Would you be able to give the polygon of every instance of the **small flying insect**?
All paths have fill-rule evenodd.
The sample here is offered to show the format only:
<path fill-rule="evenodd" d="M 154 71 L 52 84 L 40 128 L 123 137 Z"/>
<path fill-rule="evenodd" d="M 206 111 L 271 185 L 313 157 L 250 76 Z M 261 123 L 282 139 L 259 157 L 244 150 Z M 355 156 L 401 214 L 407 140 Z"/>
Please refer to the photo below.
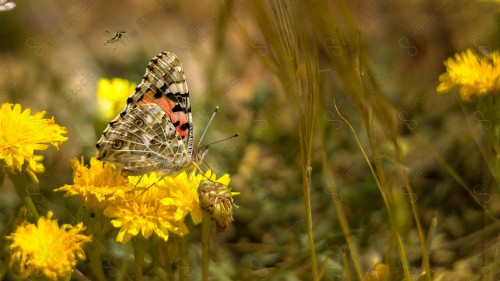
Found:
<path fill-rule="evenodd" d="M 118 42 L 122 37 L 124 33 L 127 33 L 124 31 L 119 31 L 115 33 L 114 37 L 106 41 L 105 45 L 107 44 L 114 43 Z M 109 33 L 111 32 L 107 31 L 105 31 Z"/>
<path fill-rule="evenodd" d="M 16 4 L 12 2 L 8 2 L 8 0 L 0 0 L 0 11 L 6 11 L 11 10 L 16 7 Z"/>

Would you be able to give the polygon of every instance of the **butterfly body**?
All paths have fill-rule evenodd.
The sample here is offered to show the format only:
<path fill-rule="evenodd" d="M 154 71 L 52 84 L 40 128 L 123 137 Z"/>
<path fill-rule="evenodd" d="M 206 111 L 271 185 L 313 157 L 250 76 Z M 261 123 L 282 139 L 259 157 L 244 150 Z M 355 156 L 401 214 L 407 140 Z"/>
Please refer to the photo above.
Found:
<path fill-rule="evenodd" d="M 96 146 L 98 150 L 98 159 L 119 164 L 126 175 L 140 175 L 154 171 L 161 175 L 178 174 L 195 162 L 200 162 L 208 149 L 206 146 L 193 154 L 193 124 L 189 96 L 189 92 L 182 67 L 178 59 L 174 54 L 167 52 L 162 52 L 150 61 L 145 74 L 141 82 L 127 99 L 126 105 L 120 114 L 108 124 Z"/>

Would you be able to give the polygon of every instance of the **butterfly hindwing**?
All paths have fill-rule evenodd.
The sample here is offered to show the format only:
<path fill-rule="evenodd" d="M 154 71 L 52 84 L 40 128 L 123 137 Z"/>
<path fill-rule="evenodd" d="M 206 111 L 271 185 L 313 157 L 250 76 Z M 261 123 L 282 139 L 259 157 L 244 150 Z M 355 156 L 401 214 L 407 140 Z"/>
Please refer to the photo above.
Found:
<path fill-rule="evenodd" d="M 127 115 L 110 124 L 103 134 L 103 136 L 98 143 L 99 149 L 99 157 L 104 161 L 108 161 L 121 164 L 125 173 L 129 175 L 138 175 L 154 171 L 164 174 L 169 174 L 184 168 L 184 164 L 189 162 L 189 157 L 183 141 L 177 133 L 174 125 L 162 109 L 158 106 L 154 104 L 149 104 L 132 108 Z"/>

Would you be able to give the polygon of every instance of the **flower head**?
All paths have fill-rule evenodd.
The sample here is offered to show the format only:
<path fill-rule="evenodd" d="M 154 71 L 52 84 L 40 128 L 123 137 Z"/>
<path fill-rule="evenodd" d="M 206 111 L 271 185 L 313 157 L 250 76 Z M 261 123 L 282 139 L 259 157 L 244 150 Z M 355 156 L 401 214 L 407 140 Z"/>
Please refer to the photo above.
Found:
<path fill-rule="evenodd" d="M 104 214 L 109 217 L 113 218 L 112 223 L 114 227 L 121 228 L 117 237 L 118 242 L 125 243 L 129 241 L 132 237 L 140 234 L 147 239 L 154 233 L 167 242 L 170 232 L 174 233 L 180 236 L 184 236 L 189 231 L 185 223 L 185 216 L 190 213 L 192 218 L 195 223 L 201 222 L 201 212 L 199 209 L 197 190 L 200 180 L 198 176 L 193 173 L 189 174 L 185 171 L 174 177 L 167 176 L 163 178 L 153 173 L 139 177 L 129 177 L 131 183 L 135 185 L 136 189 L 126 193 L 123 200 L 116 200 L 113 205 L 109 206 L 104 210 Z"/>
<path fill-rule="evenodd" d="M 228 187 L 230 180 L 228 173 L 224 175 L 217 180 L 215 174 L 208 171 L 205 176 L 210 180 L 203 180 L 200 185 L 198 192 L 201 199 L 201 207 L 211 215 L 216 225 L 217 231 L 219 233 L 227 229 L 233 223 L 232 208 L 234 204 L 233 200 L 233 196 L 239 194 L 235 192 L 231 192 L 231 189 Z"/>
<path fill-rule="evenodd" d="M 77 195 L 81 201 L 85 205 L 93 207 L 106 207 L 109 203 L 119 198 L 124 198 L 126 192 L 133 189 L 133 186 L 129 184 L 128 179 L 121 174 L 121 170 L 115 168 L 111 163 L 104 163 L 92 157 L 90 161 L 90 167 L 86 167 L 84 164 L 83 158 L 79 161 L 76 159 L 72 160 L 71 163 L 74 173 L 73 177 L 74 181 L 74 185 L 66 185 L 53 191 L 66 191 L 65 196 Z"/>
<path fill-rule="evenodd" d="M 115 117 L 122 109 L 125 105 L 126 98 L 133 92 L 136 85 L 132 83 L 125 79 L 115 78 L 110 80 L 108 79 L 100 79 L 98 83 L 97 95 L 98 101 L 98 108 L 102 118 L 105 120 L 109 120 Z"/>
<path fill-rule="evenodd" d="M 25 170 L 34 181 L 39 182 L 36 173 L 44 172 L 44 167 L 42 163 L 43 156 L 34 154 L 35 150 L 46 150 L 50 145 L 57 146 L 68 139 L 63 135 L 67 133 L 67 129 L 56 124 L 53 117 L 50 119 L 44 119 L 46 112 L 38 112 L 32 115 L 30 109 L 21 110 L 21 105 L 17 104 L 3 103 L 0 108 L 0 167 L 14 173 L 22 170 L 25 163 L 27 164 Z"/>
<path fill-rule="evenodd" d="M 11 239 L 10 249 L 12 253 L 10 266 L 16 269 L 20 274 L 22 279 L 29 277 L 33 274 L 43 273 L 47 279 L 54 280 L 67 276 L 71 273 L 78 260 L 85 260 L 85 255 L 81 244 L 91 241 L 91 237 L 78 233 L 85 229 L 81 223 L 75 226 L 65 224 L 60 227 L 58 225 L 57 220 L 52 220 L 53 213 L 49 212 L 46 218 L 42 217 L 39 219 L 37 225 L 33 224 L 26 224 L 18 227 L 16 231 L 6 238 Z"/>
<path fill-rule="evenodd" d="M 190 173 L 183 172 L 174 177 L 165 177 L 164 182 L 169 191 L 169 197 L 162 199 L 162 203 L 167 204 L 174 204 L 178 205 L 181 211 L 179 214 L 185 215 L 190 214 L 192 221 L 196 224 L 200 223 L 202 219 L 202 215 L 199 202 L 199 198 L 197 190 L 203 177 L 202 173 L 197 175 L 194 171 Z"/>
<path fill-rule="evenodd" d="M 447 92 L 456 87 L 459 88 L 460 95 L 463 100 L 469 100 L 473 95 L 480 96 L 490 94 L 500 89 L 500 55 L 497 51 L 485 56 L 473 53 L 469 48 L 467 51 L 455 55 L 455 58 L 450 58 L 444 62 L 446 68 L 446 72 L 442 74 L 439 78 L 440 83 L 437 88 L 437 93 L 442 93 Z"/>

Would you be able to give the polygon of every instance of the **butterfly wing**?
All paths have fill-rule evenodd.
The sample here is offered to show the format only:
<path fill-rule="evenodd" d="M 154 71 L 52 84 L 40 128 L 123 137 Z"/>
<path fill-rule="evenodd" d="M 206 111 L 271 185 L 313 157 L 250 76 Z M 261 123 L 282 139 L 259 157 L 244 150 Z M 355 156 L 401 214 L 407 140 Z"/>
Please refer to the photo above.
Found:
<path fill-rule="evenodd" d="M 142 81 L 136 88 L 133 94 L 128 97 L 125 108 L 115 119 L 110 122 L 96 146 L 98 150 L 98 159 L 123 165 L 123 171 L 130 175 L 138 175 L 154 171 L 160 174 L 172 174 L 180 171 L 190 164 L 193 147 L 193 134 L 191 109 L 189 99 L 189 93 L 183 70 L 179 60 L 173 53 L 163 52 L 152 59 L 149 63 Z"/>

